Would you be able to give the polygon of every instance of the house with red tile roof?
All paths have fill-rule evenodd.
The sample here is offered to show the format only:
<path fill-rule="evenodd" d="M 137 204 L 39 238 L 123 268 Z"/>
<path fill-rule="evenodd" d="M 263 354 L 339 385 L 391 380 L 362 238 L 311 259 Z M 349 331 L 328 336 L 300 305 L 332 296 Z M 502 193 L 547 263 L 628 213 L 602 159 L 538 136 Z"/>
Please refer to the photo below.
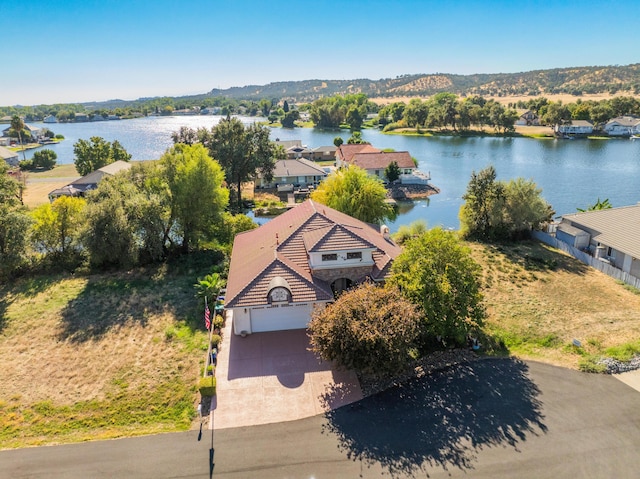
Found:
<path fill-rule="evenodd" d="M 400 252 L 400 248 L 390 239 L 388 227 L 368 224 L 311 200 L 303 203 L 256 229 L 236 235 L 232 252 L 225 302 L 227 317 L 232 321 L 234 334 L 249 334 L 257 332 L 306 328 L 315 309 L 323 307 L 334 300 L 335 294 L 365 280 L 384 281 L 390 273 L 391 264 Z"/>
<path fill-rule="evenodd" d="M 431 177 L 419 171 L 413 159 L 408 151 L 394 151 L 388 152 L 380 150 L 368 144 L 345 145 L 343 144 L 338 149 L 336 153 L 336 165 L 338 168 L 351 166 L 357 166 L 365 170 L 369 175 L 378 177 L 384 180 L 386 168 L 393 162 L 397 163 L 400 170 L 400 182 L 403 184 L 427 184 Z"/>

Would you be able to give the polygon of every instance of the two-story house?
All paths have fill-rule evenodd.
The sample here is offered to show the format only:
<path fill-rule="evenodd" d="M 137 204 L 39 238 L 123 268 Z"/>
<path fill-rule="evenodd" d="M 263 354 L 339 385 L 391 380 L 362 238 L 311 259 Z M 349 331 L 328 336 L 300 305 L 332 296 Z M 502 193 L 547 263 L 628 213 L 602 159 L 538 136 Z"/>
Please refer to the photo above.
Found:
<path fill-rule="evenodd" d="M 383 281 L 388 276 L 392 262 L 400 252 L 400 248 L 389 238 L 388 228 L 368 224 L 311 200 L 303 203 L 256 229 L 239 234 L 235 239 L 230 263 L 225 306 L 228 320 L 232 320 L 234 333 L 243 335 L 258 332 L 306 328 L 314 310 L 334 300 L 336 294 L 364 280 Z"/>

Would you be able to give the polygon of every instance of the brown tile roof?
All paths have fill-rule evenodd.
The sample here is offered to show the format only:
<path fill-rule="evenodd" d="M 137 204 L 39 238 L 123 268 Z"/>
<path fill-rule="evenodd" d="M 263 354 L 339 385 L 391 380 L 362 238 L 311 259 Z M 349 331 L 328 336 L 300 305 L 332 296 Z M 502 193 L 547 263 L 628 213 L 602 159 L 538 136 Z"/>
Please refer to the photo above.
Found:
<path fill-rule="evenodd" d="M 370 275 L 375 279 L 383 279 L 388 273 L 388 267 L 401 250 L 394 242 L 384 238 L 377 227 L 365 223 L 311 200 L 303 203 L 256 229 L 236 235 L 232 253 L 226 297 L 226 307 L 234 307 L 267 304 L 267 286 L 274 277 L 281 276 L 291 285 L 293 302 L 302 302 L 322 300 L 328 301 L 333 298 L 329 285 L 312 275 L 308 263 L 308 250 L 318 251 L 372 248 L 375 264 Z"/>
<path fill-rule="evenodd" d="M 304 243 L 308 252 L 334 251 L 339 250 L 358 250 L 375 248 L 375 246 L 340 224 L 334 224 L 332 225 L 310 231 L 303 234 Z"/>
<path fill-rule="evenodd" d="M 416 168 L 416 167 L 408 151 L 402 151 L 398 152 L 364 152 L 355 154 L 351 159 L 350 164 L 357 166 L 366 170 L 377 169 L 385 169 L 388 165 L 394 161 L 397 163 L 400 168 Z"/>
<path fill-rule="evenodd" d="M 339 159 L 346 162 L 351 162 L 352 157 L 358 153 L 369 152 L 380 152 L 380 150 L 376 148 L 369 144 L 343 144 L 337 149 L 336 156 Z"/>

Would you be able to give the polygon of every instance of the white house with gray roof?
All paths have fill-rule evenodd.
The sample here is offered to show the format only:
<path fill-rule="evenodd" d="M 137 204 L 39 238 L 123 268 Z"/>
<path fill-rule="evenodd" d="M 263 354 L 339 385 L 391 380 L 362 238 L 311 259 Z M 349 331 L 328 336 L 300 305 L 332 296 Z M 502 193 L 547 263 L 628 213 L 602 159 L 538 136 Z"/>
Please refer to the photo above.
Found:
<path fill-rule="evenodd" d="M 631 115 L 614 118 L 604 125 L 603 130 L 610 136 L 628 136 L 640 134 L 640 118 Z"/>
<path fill-rule="evenodd" d="M 556 238 L 578 248 L 587 249 L 596 257 L 606 261 L 623 271 L 640 279 L 640 204 L 630 206 L 563 215 L 561 222 L 557 227 Z"/>
<path fill-rule="evenodd" d="M 17 152 L 10 150 L 4 146 L 0 146 L 0 159 L 4 160 L 9 166 L 18 166 L 19 162 L 19 155 Z"/>
<path fill-rule="evenodd" d="M 264 178 L 260 177 L 258 181 L 259 188 L 272 188 L 281 187 L 287 185 L 304 188 L 311 186 L 316 186 L 327 177 L 327 173 L 324 169 L 313 162 L 303 158 L 289 159 L 276 161 L 271 182 Z"/>

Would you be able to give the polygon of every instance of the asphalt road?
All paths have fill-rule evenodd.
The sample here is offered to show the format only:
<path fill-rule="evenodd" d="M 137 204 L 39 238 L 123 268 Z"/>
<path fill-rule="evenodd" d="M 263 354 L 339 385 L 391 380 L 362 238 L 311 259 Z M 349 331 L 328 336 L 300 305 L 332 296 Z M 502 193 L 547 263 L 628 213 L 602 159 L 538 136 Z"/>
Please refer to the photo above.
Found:
<path fill-rule="evenodd" d="M 482 478 L 637 478 L 640 474 L 640 393 L 610 376 L 585 374 L 541 364 L 500 359 L 480 361 L 434 374 L 324 415 L 287 423 L 214 431 L 214 455 L 210 462 L 211 431 L 205 430 L 198 442 L 198 431 L 71 445 L 33 448 L 0 452 L 0 478 L 7 478 L 259 478 L 375 478 L 379 477 Z"/>

